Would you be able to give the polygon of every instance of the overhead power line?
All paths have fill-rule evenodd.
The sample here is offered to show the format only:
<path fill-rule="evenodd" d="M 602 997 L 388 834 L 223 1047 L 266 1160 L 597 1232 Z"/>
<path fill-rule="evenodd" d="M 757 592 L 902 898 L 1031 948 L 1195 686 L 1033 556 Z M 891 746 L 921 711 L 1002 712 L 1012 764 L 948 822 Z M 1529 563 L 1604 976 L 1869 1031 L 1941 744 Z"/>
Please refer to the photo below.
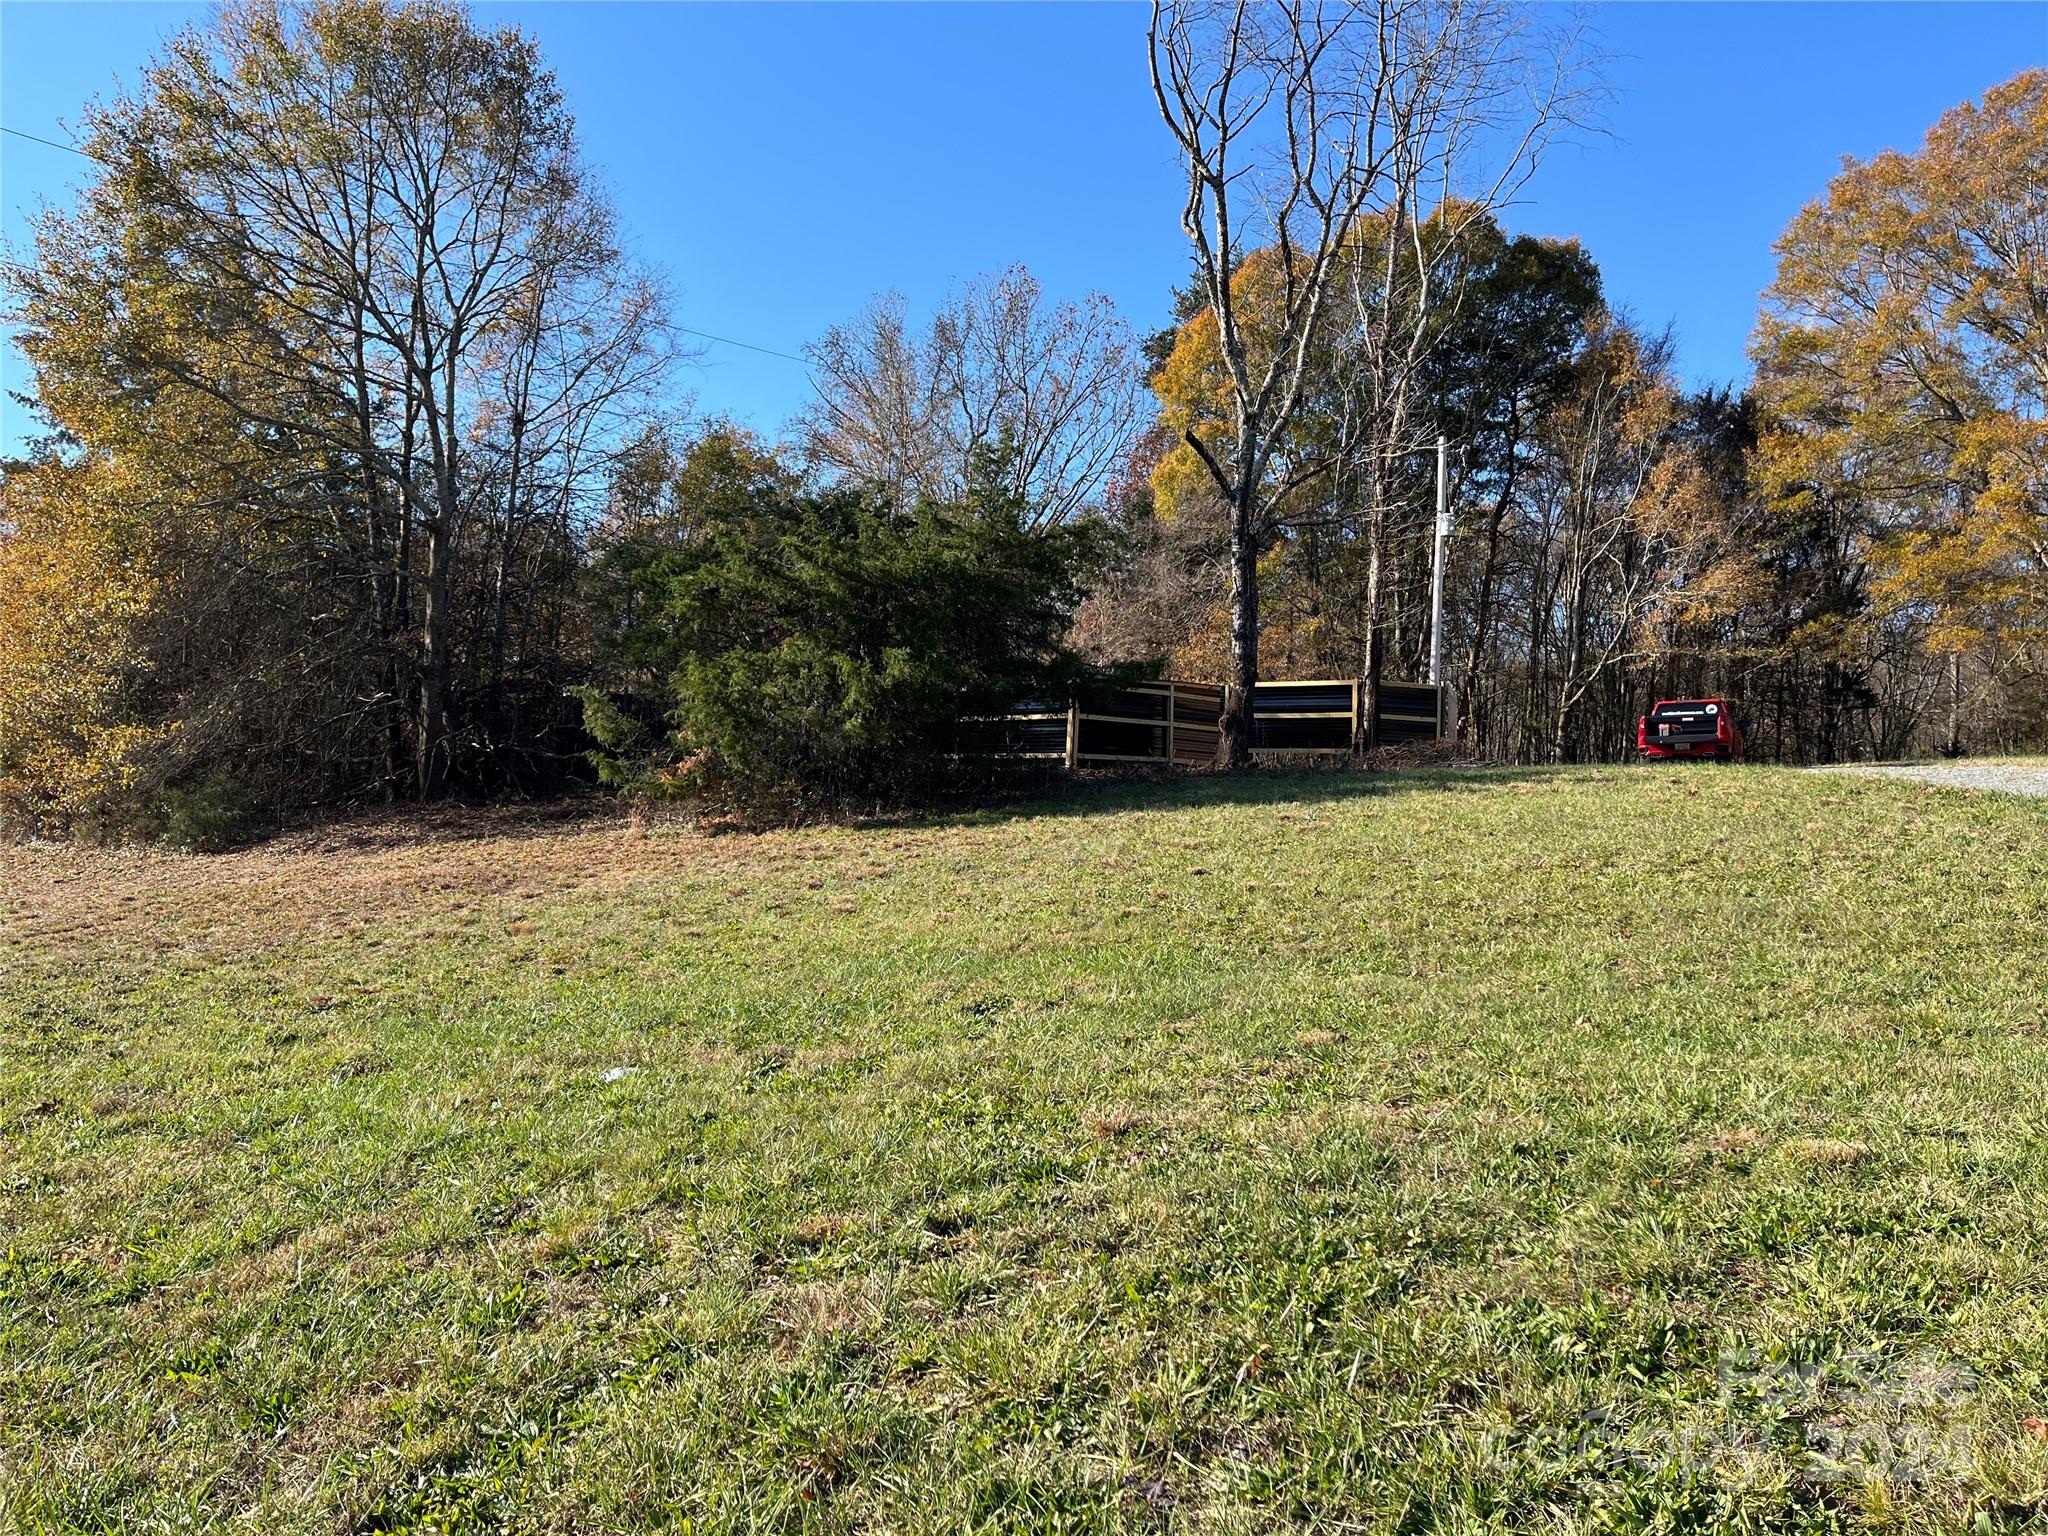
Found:
<path fill-rule="evenodd" d="M 96 156 L 74 145 L 64 143 L 0 124 L 0 133 L 6 134 L 77 155 L 101 163 Z"/>
<path fill-rule="evenodd" d="M 685 326 L 676 326 L 677 330 L 709 340 L 761 353 L 794 362 L 802 366 L 809 366 L 805 358 L 774 349 L 713 334 Z"/>

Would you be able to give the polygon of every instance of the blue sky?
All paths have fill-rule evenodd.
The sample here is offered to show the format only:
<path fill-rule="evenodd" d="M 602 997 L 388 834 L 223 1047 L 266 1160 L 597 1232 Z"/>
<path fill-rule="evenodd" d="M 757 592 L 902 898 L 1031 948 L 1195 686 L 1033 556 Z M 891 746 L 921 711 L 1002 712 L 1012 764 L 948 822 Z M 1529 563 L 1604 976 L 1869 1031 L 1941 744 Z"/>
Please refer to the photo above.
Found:
<path fill-rule="evenodd" d="M 920 308 L 958 280 L 1023 260 L 1055 296 L 1104 290 L 1140 330 L 1155 327 L 1187 265 L 1173 161 L 1144 77 L 1144 7 L 1132 4 L 755 4 L 535 3 L 479 6 L 479 14 L 529 29 L 567 87 L 590 159 L 614 194 L 637 255 L 669 275 L 681 324 L 790 354 L 880 290 L 898 290 Z M 1697 4 L 1645 2 L 1594 6 L 1588 15 L 1609 58 L 1609 135 L 1555 150 L 1508 218 L 1519 229 L 1582 238 L 1604 271 L 1610 297 L 1652 325 L 1675 325 L 1682 369 L 1693 382 L 1740 382 L 1758 292 L 1772 275 L 1771 240 L 1849 155 L 1914 146 L 1939 112 L 2029 65 L 2048 64 L 2048 3 Z M 189 5 L 6 0 L 0 7 L 0 123 L 60 140 L 84 100 L 131 80 L 164 34 L 203 12 Z M 782 359 L 709 342 L 687 382 L 701 410 L 735 415 L 773 433 L 807 393 L 804 370 Z M 92 165 L 62 151 L 0 136 L 0 210 L 17 249 L 39 199 L 64 204 Z M 15 448 L 30 423 L 11 398 L 0 405 L 0 446 Z M 23 387 L 20 359 L 0 358 L 6 389 Z"/>

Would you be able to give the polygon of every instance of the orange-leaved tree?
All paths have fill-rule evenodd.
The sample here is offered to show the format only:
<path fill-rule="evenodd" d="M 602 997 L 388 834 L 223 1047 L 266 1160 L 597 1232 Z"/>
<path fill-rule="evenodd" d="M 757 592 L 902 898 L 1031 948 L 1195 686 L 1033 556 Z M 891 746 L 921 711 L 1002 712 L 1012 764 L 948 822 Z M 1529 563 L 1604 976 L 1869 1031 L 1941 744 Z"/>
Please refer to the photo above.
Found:
<path fill-rule="evenodd" d="M 2016 679 L 2048 668 L 2048 70 L 2033 68 L 1942 116 L 1918 151 L 1847 162 L 1821 199 L 1803 210 L 1778 243 L 1779 266 L 1753 343 L 1762 402 L 1772 418 L 1755 456 L 1762 490 L 1794 507 L 1810 502 L 1851 511 L 1872 572 L 1873 619 L 1911 615 L 1928 651 L 1952 664 L 1959 696 L 1966 656 L 1984 680 Z"/>

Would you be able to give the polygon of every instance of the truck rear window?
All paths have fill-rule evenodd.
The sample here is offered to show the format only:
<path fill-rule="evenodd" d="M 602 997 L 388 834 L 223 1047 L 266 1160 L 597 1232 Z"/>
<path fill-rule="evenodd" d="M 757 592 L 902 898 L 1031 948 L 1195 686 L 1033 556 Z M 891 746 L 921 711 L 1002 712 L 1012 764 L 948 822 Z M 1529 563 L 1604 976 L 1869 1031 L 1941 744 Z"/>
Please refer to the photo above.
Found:
<path fill-rule="evenodd" d="M 1712 735 L 1717 727 L 1721 706 L 1717 704 L 1692 702 L 1661 704 L 1652 710 L 1649 720 L 1651 735 L 1704 732 Z"/>

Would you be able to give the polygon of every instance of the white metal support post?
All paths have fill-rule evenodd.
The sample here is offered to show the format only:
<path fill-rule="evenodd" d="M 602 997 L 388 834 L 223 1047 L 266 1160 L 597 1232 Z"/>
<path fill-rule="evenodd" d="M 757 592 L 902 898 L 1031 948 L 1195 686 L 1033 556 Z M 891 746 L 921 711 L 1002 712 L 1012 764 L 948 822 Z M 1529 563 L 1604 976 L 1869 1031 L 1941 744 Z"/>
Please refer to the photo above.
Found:
<path fill-rule="evenodd" d="M 1443 609 L 1445 545 L 1451 531 L 1448 468 L 1448 439 L 1440 434 L 1437 446 L 1437 469 L 1436 522 L 1433 551 L 1429 672 L 1428 681 L 1432 687 L 1440 687 L 1442 682 L 1442 613 Z"/>

